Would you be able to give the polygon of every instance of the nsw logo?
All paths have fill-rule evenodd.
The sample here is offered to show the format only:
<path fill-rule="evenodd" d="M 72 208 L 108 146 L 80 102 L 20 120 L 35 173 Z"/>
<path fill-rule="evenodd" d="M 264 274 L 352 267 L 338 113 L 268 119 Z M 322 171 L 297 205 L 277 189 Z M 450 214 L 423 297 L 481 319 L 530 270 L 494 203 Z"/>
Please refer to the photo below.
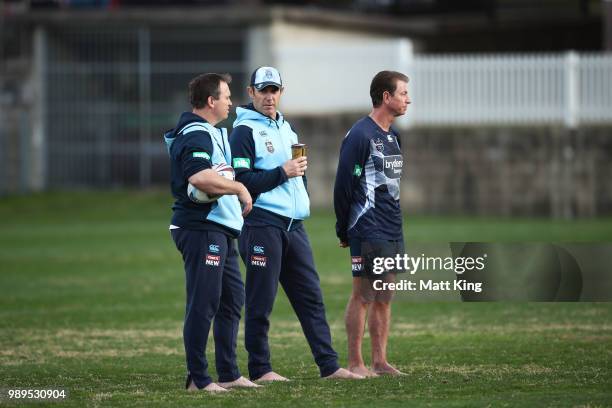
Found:
<path fill-rule="evenodd" d="M 259 246 L 257 245 L 253 247 L 253 252 L 257 254 L 264 254 L 264 246 Z"/>
<path fill-rule="evenodd" d="M 275 150 L 273 145 L 271 141 L 272 140 L 267 140 L 265 143 L 267 150 L 270 153 L 274 153 Z"/>
<path fill-rule="evenodd" d="M 207 254 L 205 260 L 205 264 L 209 266 L 219 266 L 220 262 L 220 255 L 215 255 Z"/>
<path fill-rule="evenodd" d="M 384 143 L 382 139 L 378 138 L 373 142 L 376 149 L 377 150 L 381 153 L 385 152 L 384 151 Z"/>
<path fill-rule="evenodd" d="M 219 245 L 215 244 L 210 244 L 209 247 L 209 251 L 213 253 L 219 253 Z"/>

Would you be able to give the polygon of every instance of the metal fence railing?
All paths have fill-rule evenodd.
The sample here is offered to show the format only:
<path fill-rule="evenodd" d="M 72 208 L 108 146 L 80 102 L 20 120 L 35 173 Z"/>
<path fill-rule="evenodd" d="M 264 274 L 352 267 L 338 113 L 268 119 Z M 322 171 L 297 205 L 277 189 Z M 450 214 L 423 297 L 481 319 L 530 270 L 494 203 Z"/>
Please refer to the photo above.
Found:
<path fill-rule="evenodd" d="M 46 101 L 44 117 L 46 156 L 45 175 L 48 187 L 95 186 L 146 186 L 167 181 L 167 160 L 161 137 L 162 132 L 174 125 L 181 111 L 189 109 L 187 84 L 191 78 L 202 72 L 228 72 L 242 85 L 244 75 L 243 58 L 244 30 L 224 28 L 209 30 L 205 36 L 197 28 L 177 29 L 124 28 L 96 28 L 90 30 L 48 29 L 41 39 L 46 58 L 42 60 Z"/>

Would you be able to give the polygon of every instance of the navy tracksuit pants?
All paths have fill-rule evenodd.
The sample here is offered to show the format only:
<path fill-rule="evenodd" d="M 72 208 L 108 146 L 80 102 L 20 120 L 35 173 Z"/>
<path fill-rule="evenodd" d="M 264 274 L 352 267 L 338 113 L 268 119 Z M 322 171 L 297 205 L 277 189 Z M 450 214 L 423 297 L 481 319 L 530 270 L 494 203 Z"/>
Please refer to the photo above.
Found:
<path fill-rule="evenodd" d="M 242 306 L 244 305 L 244 287 L 239 269 L 238 256 L 233 239 L 221 232 L 201 230 L 173 229 L 171 235 L 184 260 L 186 281 L 186 307 L 183 334 L 188 374 L 187 383 L 192 379 L 198 388 L 202 388 L 213 382 L 207 371 L 208 365 L 205 353 L 210 328 L 214 320 L 213 331 L 215 343 L 215 357 L 216 367 L 220 382 L 228 382 L 239 378 L 240 374 L 236 360 L 237 337 Z"/>
<path fill-rule="evenodd" d="M 332 347 L 330 330 L 326 319 L 319 278 L 316 272 L 310 244 L 303 225 L 292 231 L 287 231 L 275 226 L 245 226 L 239 239 L 240 254 L 246 266 L 245 346 L 249 354 L 248 368 L 251 379 L 256 379 L 271 371 L 270 352 L 268 342 L 269 318 L 280 282 L 298 318 L 322 376 L 330 375 L 339 368 L 337 354 Z"/>

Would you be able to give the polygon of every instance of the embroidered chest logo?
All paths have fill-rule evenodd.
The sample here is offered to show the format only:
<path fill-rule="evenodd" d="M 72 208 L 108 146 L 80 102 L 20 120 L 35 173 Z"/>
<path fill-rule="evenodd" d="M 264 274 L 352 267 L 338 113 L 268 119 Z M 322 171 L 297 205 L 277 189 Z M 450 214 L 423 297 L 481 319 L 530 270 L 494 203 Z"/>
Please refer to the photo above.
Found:
<path fill-rule="evenodd" d="M 263 130 L 259 132 L 259 136 L 265 137 L 267 136 L 267 132 L 264 130 Z"/>
<path fill-rule="evenodd" d="M 271 141 L 272 140 L 267 140 L 265 143 L 267 149 L 269 153 L 274 153 L 275 150 L 273 145 Z"/>
<path fill-rule="evenodd" d="M 391 135 L 387 135 L 387 139 L 389 142 L 393 142 L 393 137 Z"/>
<path fill-rule="evenodd" d="M 374 141 L 375 148 L 380 152 L 383 153 L 384 151 L 384 144 L 382 139 L 378 138 Z"/>

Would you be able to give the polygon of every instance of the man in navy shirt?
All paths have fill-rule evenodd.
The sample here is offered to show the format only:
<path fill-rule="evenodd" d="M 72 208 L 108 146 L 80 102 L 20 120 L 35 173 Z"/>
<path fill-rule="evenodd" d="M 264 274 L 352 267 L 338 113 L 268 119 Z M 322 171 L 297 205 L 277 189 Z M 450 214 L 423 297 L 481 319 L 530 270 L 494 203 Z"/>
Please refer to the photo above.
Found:
<path fill-rule="evenodd" d="M 244 288 L 239 269 L 237 252 L 234 241 L 241 231 L 243 219 L 252 209 L 252 198 L 243 184 L 220 176 L 212 167 L 218 164 L 228 165 L 231 160 L 231 153 L 225 130 L 213 126 L 227 118 L 231 104 L 229 85 L 232 77 L 216 74 L 201 74 L 189 83 L 190 100 L 193 110 L 182 114 L 176 127 L 164 135 L 171 161 L 171 189 L 175 200 L 170 228 L 172 237 L 183 258 L 186 280 L 186 308 L 183 332 L 187 369 L 186 388 L 191 391 L 202 390 L 213 392 L 225 391 L 233 387 L 259 387 L 240 375 L 236 361 L 236 346 L 238 327 L 244 300 Z M 208 373 L 205 353 L 208 336 L 213 319 L 215 345 L 216 365 L 219 383 L 214 383 Z M 188 195 L 188 183 L 209 195 L 222 195 L 216 201 L 205 203 L 192 201 Z"/>
<path fill-rule="evenodd" d="M 372 80 L 370 90 L 373 108 L 369 115 L 356 122 L 344 138 L 341 147 L 334 191 L 334 204 L 337 221 L 336 231 L 341 247 L 350 247 L 353 281 L 353 290 L 346 309 L 346 327 L 348 340 L 349 368 L 352 372 L 368 377 L 373 377 L 379 374 L 400 375 L 399 371 L 388 363 L 386 351 L 390 320 L 390 306 L 392 292 L 388 290 L 376 291 L 373 286 L 373 281 L 379 279 L 385 282 L 392 282 L 397 271 L 390 270 L 381 275 L 374 274 L 372 263 L 375 257 L 393 257 L 404 252 L 402 226 L 402 215 L 399 202 L 400 179 L 403 163 L 399 135 L 391 126 L 395 118 L 404 114 L 410 101 L 407 88 L 408 78 L 402 73 L 391 71 L 381 71 Z M 367 314 L 372 346 L 372 371 L 365 366 L 361 351 L 365 323 Z"/>
<path fill-rule="evenodd" d="M 330 329 L 326 320 L 322 295 L 309 241 L 302 221 L 309 216 L 309 201 L 304 174 L 307 167 L 307 157 L 292 159 L 291 145 L 298 142 L 298 136 L 284 117 L 277 109 L 283 89 L 280 73 L 274 67 L 260 67 L 253 72 L 248 92 L 253 104 L 237 108 L 237 117 L 230 139 L 236 178 L 246 186 L 253 197 L 253 210 L 245 220 L 244 230 L 239 239 L 240 253 L 246 267 L 245 345 L 249 355 L 248 365 L 250 378 L 257 381 L 286 381 L 286 378 L 272 370 L 268 340 L 269 318 L 280 282 L 298 318 L 322 377 L 329 378 L 364 378 L 339 367 L 337 354 L 332 347 Z"/>

